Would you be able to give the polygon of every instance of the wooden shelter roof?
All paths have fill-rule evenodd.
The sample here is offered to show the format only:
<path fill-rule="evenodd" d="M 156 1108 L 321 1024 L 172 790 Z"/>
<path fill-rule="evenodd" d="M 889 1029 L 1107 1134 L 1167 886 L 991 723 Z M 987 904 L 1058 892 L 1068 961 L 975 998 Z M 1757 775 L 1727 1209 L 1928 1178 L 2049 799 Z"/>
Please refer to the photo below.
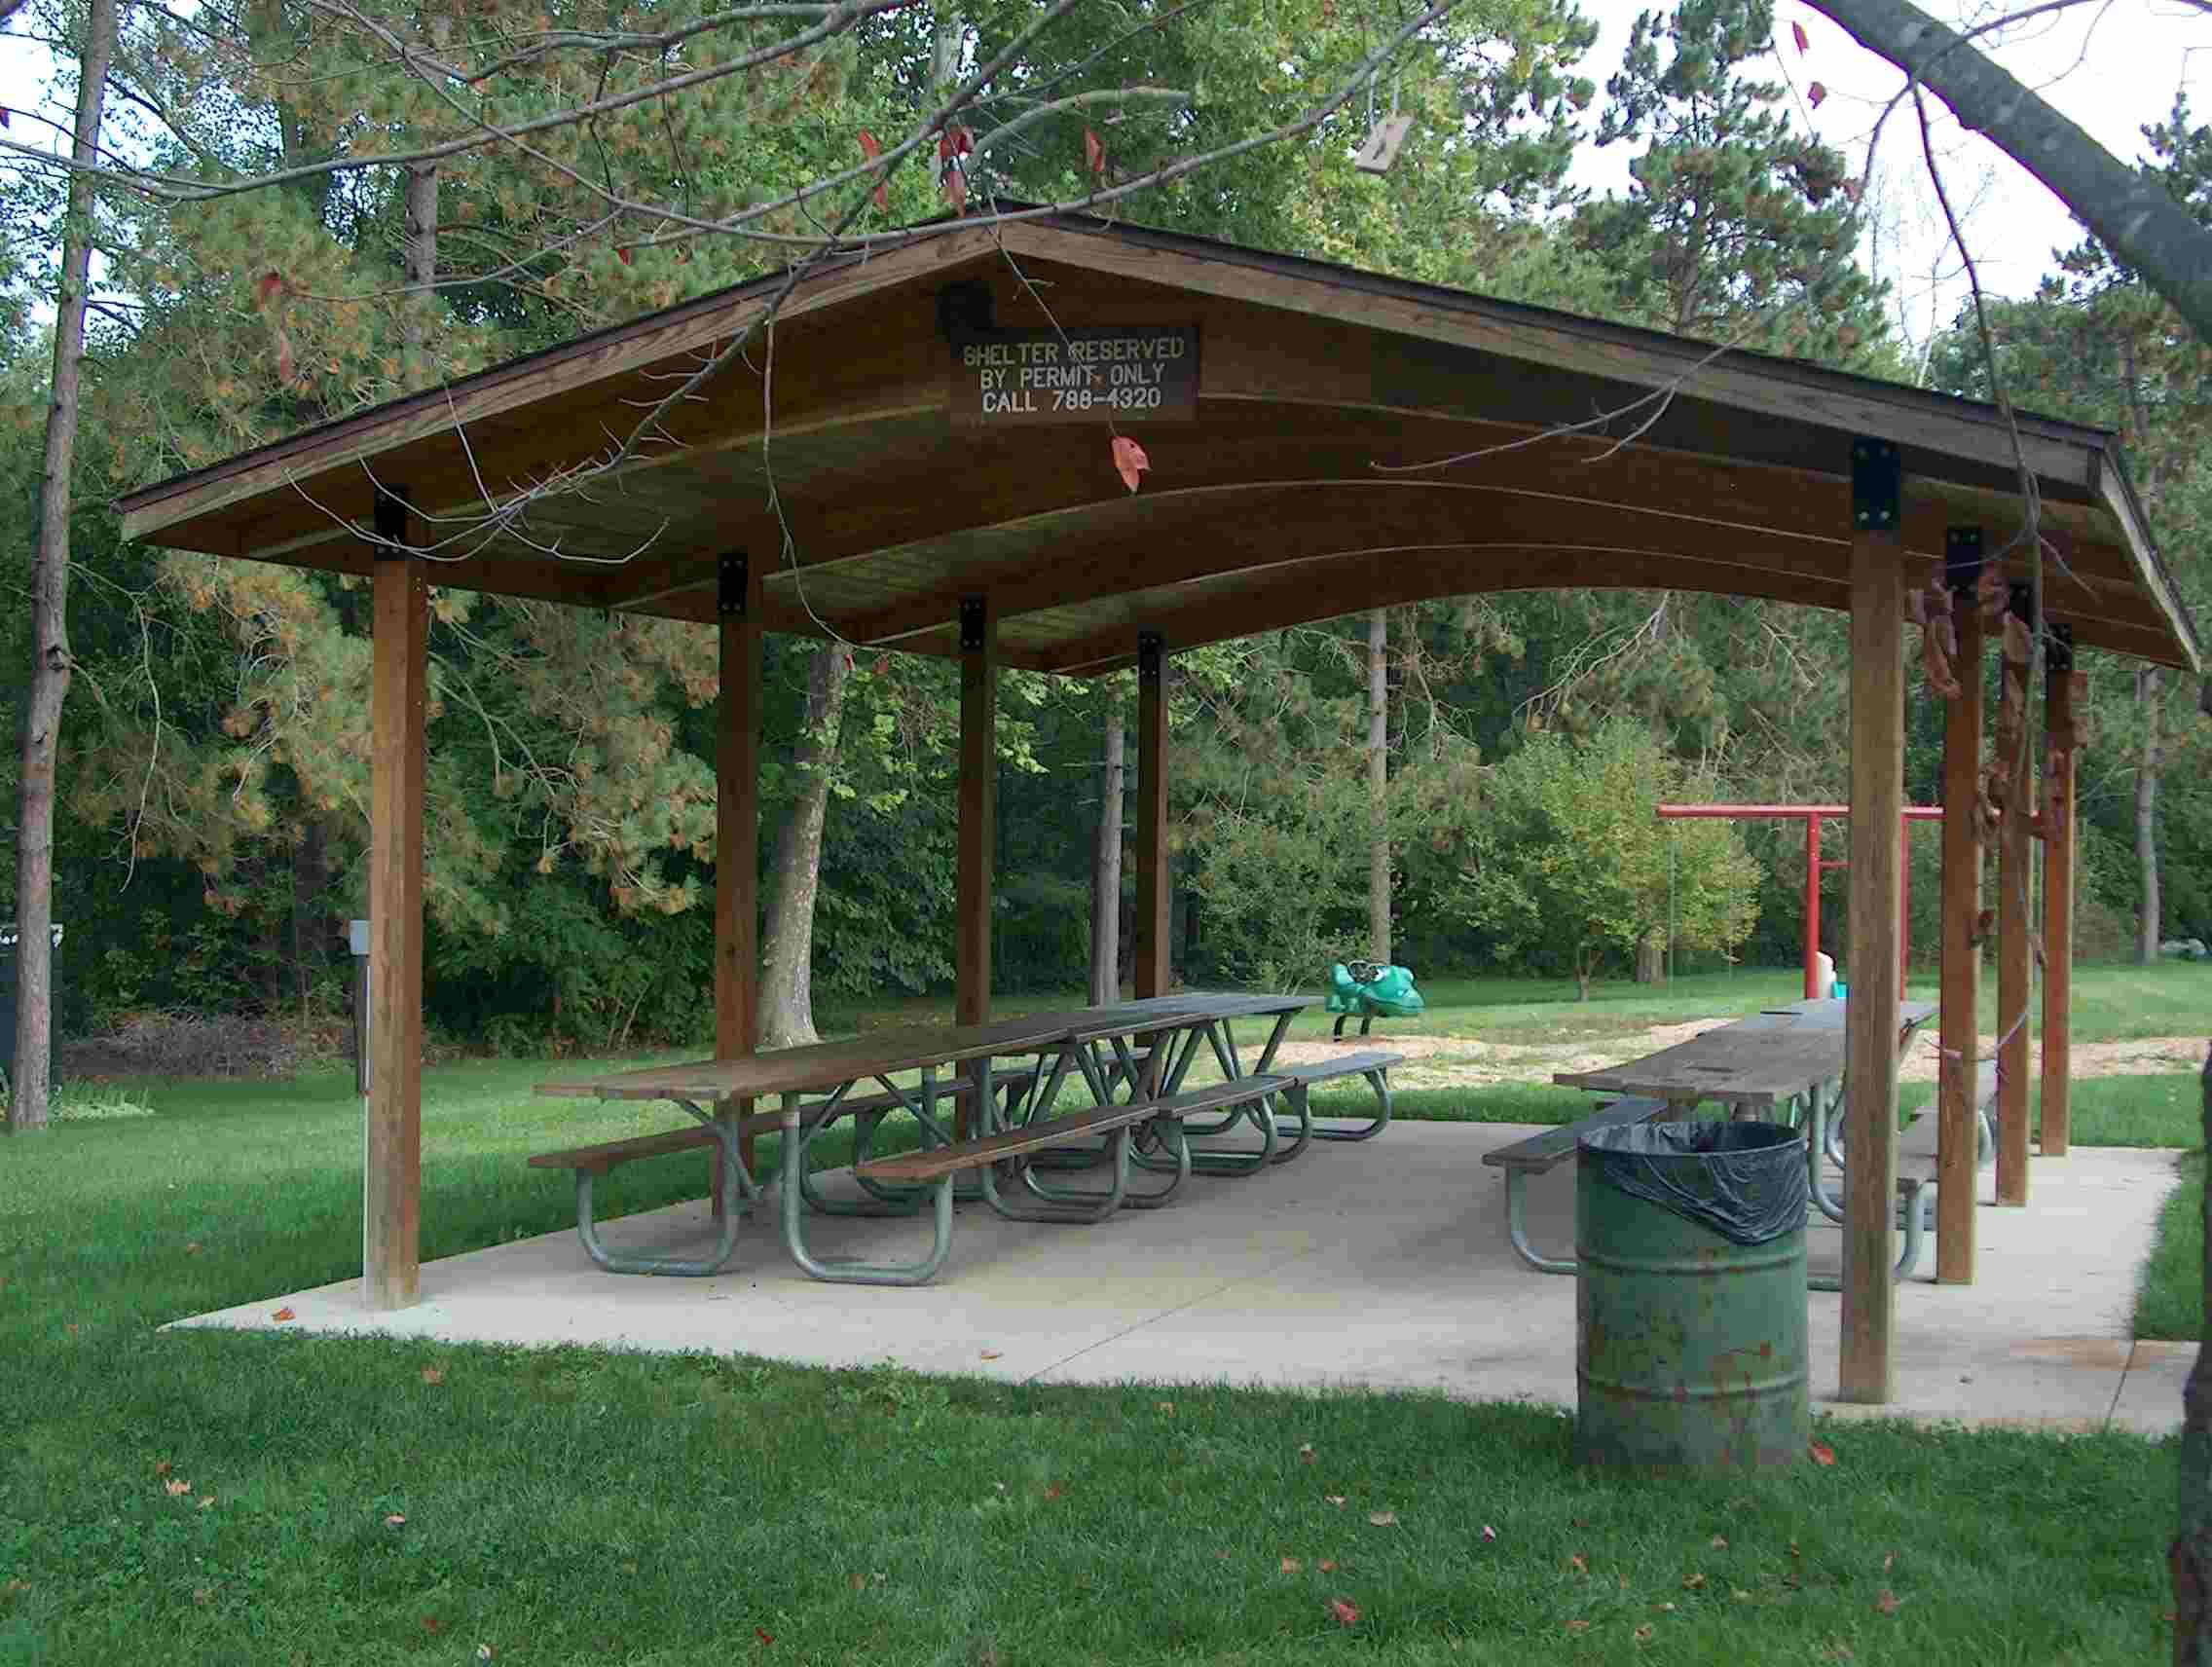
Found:
<path fill-rule="evenodd" d="M 719 558 L 742 548 L 763 574 L 764 627 L 933 652 L 956 652 L 959 599 L 987 597 L 1005 663 L 1081 676 L 1130 663 L 1140 628 L 1177 648 L 1429 596 L 1572 586 L 1685 589 L 1847 608 L 1853 439 L 1895 441 L 1905 475 L 1902 537 L 1915 583 L 1940 569 L 1948 527 L 1978 524 L 2009 571 L 2022 577 L 2020 460 L 2035 476 L 2046 547 L 2046 612 L 2083 645 L 2197 670 L 2200 649 L 2107 431 L 2020 415 L 2015 435 L 1997 408 L 1709 345 L 1172 234 L 1051 214 L 989 227 L 954 223 L 887 252 L 826 264 L 790 290 L 769 332 L 681 402 L 632 460 L 571 492 L 542 489 L 603 460 L 649 408 L 771 306 L 780 277 L 723 291 L 320 427 L 133 494 L 123 502 L 125 535 L 174 547 L 365 574 L 378 492 L 404 490 L 437 584 L 706 621 L 716 618 Z M 1139 493 L 1124 489 L 1102 422 L 955 421 L 958 369 L 947 313 L 978 323 L 981 285 L 994 328 L 1195 327 L 1196 414 L 1180 420 L 1121 420 L 1152 462 Z M 1388 470 L 1474 453 L 1445 469 Z"/>

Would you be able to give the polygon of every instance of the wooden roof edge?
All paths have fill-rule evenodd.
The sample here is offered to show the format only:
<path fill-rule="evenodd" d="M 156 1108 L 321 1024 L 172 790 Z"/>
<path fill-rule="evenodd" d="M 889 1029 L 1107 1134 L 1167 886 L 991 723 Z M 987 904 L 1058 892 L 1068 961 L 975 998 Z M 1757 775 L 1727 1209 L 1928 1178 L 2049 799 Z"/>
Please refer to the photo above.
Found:
<path fill-rule="evenodd" d="M 1725 345 L 1373 272 L 1327 261 L 1231 244 L 1191 234 L 1060 211 L 1037 213 L 1007 226 L 1003 235 L 1014 239 L 1033 228 L 1094 236 L 1339 288 L 1494 317 L 1500 321 L 1673 358 L 1680 369 L 1696 368 L 1716 353 L 1751 365 L 1775 380 L 1886 401 L 1942 421 L 1969 422 L 2009 436 L 2014 424 L 2025 434 L 2093 452 L 2116 440 L 2116 431 L 2015 409 L 2010 423 L 1996 404 L 1921 389 L 1745 348 Z M 1016 211 L 1033 205 L 1009 203 Z"/>
<path fill-rule="evenodd" d="M 381 432 L 394 445 L 415 437 L 414 420 L 452 414 L 457 422 L 475 421 L 529 402 L 521 396 L 499 399 L 563 364 L 632 345 L 637 351 L 603 367 L 595 380 L 612 380 L 682 349 L 669 338 L 689 326 L 744 327 L 761 303 L 787 281 L 788 273 L 772 272 L 480 370 L 461 378 L 370 407 L 132 491 L 116 499 L 126 537 L 147 537 L 183 520 L 223 507 L 222 500 L 200 500 L 203 489 L 316 452 L 332 451 L 314 465 L 321 469 L 368 460 L 388 447 L 376 443 Z M 793 293 L 821 287 L 872 265 L 894 266 L 887 282 L 899 281 L 898 265 L 924 245 L 966 233 L 986 238 L 982 227 L 941 219 L 903 228 L 911 238 L 889 250 L 869 249 L 825 256 Z"/>
<path fill-rule="evenodd" d="M 2170 572 L 2149 529 L 2148 521 L 2126 467 L 2124 455 L 2116 436 L 2100 449 L 2091 487 L 2119 524 L 2127 552 L 2136 566 L 2145 594 L 2167 619 L 2190 671 L 2200 674 L 2205 670 L 2202 648 L 2194 620 L 2179 596 Z"/>

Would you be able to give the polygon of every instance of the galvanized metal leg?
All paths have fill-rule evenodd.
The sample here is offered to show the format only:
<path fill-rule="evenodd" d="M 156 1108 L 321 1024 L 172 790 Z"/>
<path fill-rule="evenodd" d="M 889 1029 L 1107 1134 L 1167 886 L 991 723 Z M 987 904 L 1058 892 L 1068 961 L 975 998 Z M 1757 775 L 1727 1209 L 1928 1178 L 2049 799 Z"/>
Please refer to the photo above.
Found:
<path fill-rule="evenodd" d="M 1283 1097 L 1288 1103 L 1297 1120 L 1296 1133 L 1288 1143 L 1280 1146 L 1270 1161 L 1278 1164 L 1285 1163 L 1301 1155 L 1308 1147 L 1316 1132 L 1315 1122 L 1310 1108 L 1308 1085 L 1297 1083 L 1283 1092 Z M 1278 1137 L 1283 1119 L 1277 1118 Z"/>
<path fill-rule="evenodd" d="M 1044 1188 L 1030 1182 L 1031 1190 L 1047 1202 L 1036 1204 L 1024 1204 L 1002 1193 L 996 1165 L 985 1166 L 977 1172 L 982 1195 L 989 1207 L 1006 1219 L 1036 1222 L 1084 1224 L 1101 1221 L 1121 1208 L 1126 1195 L 1129 1176 L 1129 1130 L 1125 1126 L 1113 1131 L 1108 1143 L 1112 1158 L 1112 1184 L 1103 1194 L 1082 1189 Z"/>
<path fill-rule="evenodd" d="M 578 1168 L 575 1174 L 578 1236 L 587 1255 L 598 1267 L 616 1274 L 676 1277 L 709 1277 L 720 1271 L 732 1257 L 743 1213 L 735 1206 L 736 1201 L 756 1198 L 757 1189 L 742 1161 L 739 1139 L 733 1129 L 685 1101 L 678 1103 L 715 1131 L 721 1164 L 722 1196 L 731 1203 L 721 1213 L 716 1246 L 707 1258 L 633 1254 L 608 1247 L 599 1236 L 593 1208 L 595 1177 L 591 1171 Z"/>
<path fill-rule="evenodd" d="M 1840 1226 L 1843 1220 L 1843 1205 L 1840 1194 L 1830 1194 L 1824 1185 L 1823 1167 L 1827 1158 L 1832 1111 L 1823 1092 L 1817 1088 L 1810 1094 L 1811 1124 L 1807 1145 L 1808 1194 L 1822 1214 Z"/>
<path fill-rule="evenodd" d="M 1122 1207 L 1145 1209 L 1161 1207 L 1191 1174 L 1190 1148 L 1179 1119 L 1159 1116 L 1131 1130 L 1127 1155 L 1130 1166 L 1168 1175 L 1164 1184 L 1147 1193 L 1124 1187 Z M 1051 1203 L 1087 1205 L 1104 1196 L 1095 1190 L 1060 1187 L 1038 1180 L 1033 1165 L 1021 1170 L 1024 1185 L 1038 1197 Z M 1139 1150 L 1146 1141 L 1156 1139 L 1163 1146 L 1162 1154 L 1156 1156 Z"/>
<path fill-rule="evenodd" d="M 1509 1168 L 1505 1176 L 1507 1224 L 1509 1241 L 1516 1254 L 1528 1265 L 1539 1273 L 1572 1275 L 1578 1271 L 1576 1260 L 1546 1257 L 1534 1249 L 1527 1236 L 1525 1185 L 1529 1171 Z"/>
<path fill-rule="evenodd" d="M 1362 1128 L 1337 1129 L 1317 1125 L 1313 1130 L 1313 1137 L 1324 1141 L 1354 1142 L 1373 1138 L 1388 1126 L 1392 1115 L 1392 1100 L 1385 1070 L 1379 1069 L 1363 1073 L 1375 1091 L 1379 1105 L 1379 1114 Z"/>
<path fill-rule="evenodd" d="M 1257 1095 L 1248 1105 L 1245 1115 L 1262 1133 L 1262 1147 L 1254 1153 L 1192 1151 L 1190 1161 L 1193 1172 L 1224 1176 L 1245 1176 L 1256 1173 L 1275 1162 L 1279 1143 L 1278 1126 L 1269 1103 L 1273 1095 Z M 1206 1132 L 1201 1130 L 1187 1130 L 1191 1133 Z"/>
<path fill-rule="evenodd" d="M 810 1277 L 831 1282 L 896 1286 L 924 1284 L 940 1271 L 948 1257 L 953 1218 L 952 1177 L 948 1175 L 934 1184 L 933 1247 L 923 1259 L 914 1263 L 874 1264 L 854 1260 L 817 1258 L 808 1248 L 805 1236 L 807 1216 L 802 1195 L 805 1163 L 796 1095 L 785 1095 L 782 1110 L 783 1137 L 780 1216 L 786 1245 L 795 1264 Z"/>

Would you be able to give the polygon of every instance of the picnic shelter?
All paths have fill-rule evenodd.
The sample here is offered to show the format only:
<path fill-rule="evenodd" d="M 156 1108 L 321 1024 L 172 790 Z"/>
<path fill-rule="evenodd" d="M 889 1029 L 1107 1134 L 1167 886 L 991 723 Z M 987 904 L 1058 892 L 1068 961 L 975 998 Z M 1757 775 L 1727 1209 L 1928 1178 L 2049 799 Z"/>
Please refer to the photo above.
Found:
<path fill-rule="evenodd" d="M 1771 357 L 1161 231 L 1036 210 L 987 225 L 954 221 L 712 295 L 332 423 L 135 493 L 123 502 L 126 536 L 175 548 L 347 573 L 373 580 L 375 680 L 371 886 L 374 1072 L 365 1111 L 364 1278 L 373 1308 L 413 1304 L 419 1270 L 423 809 L 428 592 L 432 584 L 694 621 L 719 633 L 717 1055 L 754 1052 L 760 635 L 770 630 L 955 658 L 962 668 L 956 977 L 961 1023 L 989 1019 L 996 668 L 1138 676 L 1135 994 L 1168 988 L 1166 663 L 1176 650 L 1371 609 L 1468 593 L 1564 587 L 1696 590 L 1845 611 L 1851 633 L 1849 1138 L 1840 1396 L 1882 1403 L 1894 1386 L 1893 1180 L 1898 1005 L 1907 592 L 1947 584 L 1970 596 L 1985 569 L 2022 589 L 2049 648 L 2051 727 L 2068 725 L 2076 645 L 2195 672 L 2200 646 L 2152 540 L 2113 434 Z M 1945 819 L 1943 1171 L 1973 1176 L 1975 818 Z M 1981 639 L 1972 607 L 1960 607 L 1963 698 L 1947 702 L 1946 804 L 1971 804 L 1981 770 Z M 2000 983 L 2025 997 L 2028 923 L 2009 898 L 2031 829 L 2000 834 Z M 1938 1278 L 1973 1279 L 1973 1191 L 1942 1190 Z M 2024 1072 L 2000 1139 L 2000 1196 L 2025 1203 Z M 2039 832 L 2055 891 L 2072 877 L 2070 770 Z M 2045 1044 L 2065 1058 L 2064 929 L 2046 935 L 2053 998 Z M 1118 469 L 1117 436 L 1136 438 L 1150 463 L 1132 492 Z"/>

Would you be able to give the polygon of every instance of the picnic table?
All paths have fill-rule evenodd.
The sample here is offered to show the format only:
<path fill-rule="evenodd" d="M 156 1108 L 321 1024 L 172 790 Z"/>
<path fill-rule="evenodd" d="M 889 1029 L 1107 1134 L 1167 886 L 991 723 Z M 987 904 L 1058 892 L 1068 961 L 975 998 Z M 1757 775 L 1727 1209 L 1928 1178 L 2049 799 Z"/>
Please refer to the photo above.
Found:
<path fill-rule="evenodd" d="M 1126 1205 L 1158 1205 L 1189 1173 L 1252 1174 L 1296 1153 L 1309 1136 L 1361 1137 L 1316 1130 L 1303 1092 L 1313 1080 L 1361 1070 L 1380 1084 L 1394 1056 L 1352 1056 L 1280 1075 L 1270 1068 L 1291 1019 L 1312 997 L 1192 992 L 963 1026 L 914 1026 L 762 1055 L 541 1083 L 535 1092 L 552 1096 L 668 1101 L 686 1111 L 696 1127 L 532 1158 L 534 1165 L 572 1168 L 576 1176 L 579 1235 L 594 1260 L 615 1272 L 700 1275 L 718 1272 L 734 1253 L 738 1201 L 759 1194 L 739 1154 L 745 1134 L 781 1130 L 779 1221 L 787 1252 L 810 1277 L 842 1282 L 916 1285 L 936 1276 L 948 1254 L 956 1178 L 973 1174 L 976 1197 L 1012 1220 L 1096 1221 Z M 715 1251 L 703 1260 L 627 1255 L 600 1244 L 591 1216 L 591 1180 L 616 1164 L 687 1145 L 717 1148 L 730 1203 Z M 880 1264 L 823 1260 L 807 1247 L 807 1210 L 832 1214 L 933 1214 L 932 1249 L 916 1262 Z M 857 1199 L 830 1197 L 815 1188 L 805 1157 L 811 1142 L 844 1116 L 854 1119 Z M 1073 1148 L 1113 1170 L 1106 1188 L 1070 1188 L 1039 1179 L 1035 1159 Z M 883 1117 L 903 1109 L 923 1127 L 923 1149 L 877 1158 L 871 1144 Z M 1259 1151 L 1192 1151 L 1189 1136 L 1221 1134 L 1248 1121 L 1260 1135 Z M 1249 1069 L 1232 1026 L 1247 1017 L 1272 1021 Z M 1272 1107 L 1278 1095 L 1292 1098 L 1301 1117 L 1297 1146 L 1285 1150 Z M 1202 1048 L 1211 1052 L 1223 1080 L 1194 1089 L 1184 1083 Z M 1072 1072 L 1086 1087 L 1091 1105 L 1064 1113 L 1056 1102 Z M 1131 1166 L 1171 1177 L 1149 1194 L 1128 1188 Z M 774 1097 L 775 1113 L 739 1115 L 741 1102 Z M 1018 1175 L 1028 1197 L 1009 1196 L 1001 1177 Z M 1003 1071 L 997 1061 L 1034 1056 L 1034 1066 Z M 959 1130 L 945 1114 L 963 1107 L 974 1131 Z M 1187 1126 L 1184 1120 L 1217 1113 L 1218 1122 Z"/>
<path fill-rule="evenodd" d="M 1827 1123 L 1843 1101 L 1847 1003 L 1837 998 L 1817 998 L 1784 1004 L 1711 1029 L 1675 1046 L 1600 1070 L 1554 1073 L 1553 1082 L 1610 1096 L 1593 1116 L 1486 1155 L 1484 1164 L 1506 1170 L 1508 1240 L 1523 1260 L 1542 1273 L 1573 1273 L 1573 1261 L 1543 1256 L 1527 1241 L 1524 1186 L 1529 1173 L 1541 1173 L 1573 1155 L 1581 1134 L 1621 1123 L 1688 1118 L 1701 1103 L 1720 1103 L 1733 1118 L 1755 1113 L 1808 1130 L 1806 1165 L 1812 1197 L 1828 1208 L 1819 1170 L 1825 1151 Z M 1898 1045 L 1900 1056 L 1937 1010 L 1933 1003 L 1900 1001 Z"/>

